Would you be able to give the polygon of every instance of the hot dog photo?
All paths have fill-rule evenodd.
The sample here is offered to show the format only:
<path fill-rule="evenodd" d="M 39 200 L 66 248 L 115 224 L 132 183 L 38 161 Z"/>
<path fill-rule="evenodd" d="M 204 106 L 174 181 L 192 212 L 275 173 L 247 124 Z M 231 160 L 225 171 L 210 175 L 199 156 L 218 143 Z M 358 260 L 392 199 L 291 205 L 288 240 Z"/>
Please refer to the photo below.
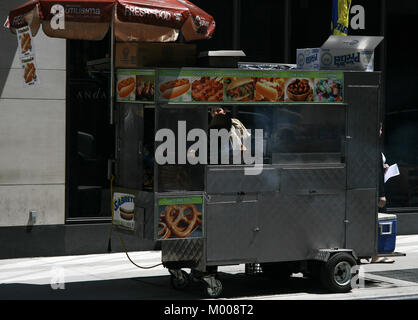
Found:
<path fill-rule="evenodd" d="M 121 77 L 118 79 L 117 86 L 117 93 L 118 99 L 123 100 L 133 100 L 135 99 L 131 99 L 131 94 L 134 94 L 135 87 L 136 85 L 135 77 L 133 76 L 130 76 L 126 77 Z"/>
<path fill-rule="evenodd" d="M 20 56 L 21 58 L 28 57 L 33 55 L 33 45 L 31 32 L 29 27 L 25 27 L 18 29 L 17 33 L 18 37 L 18 43 Z"/>
<path fill-rule="evenodd" d="M 165 100 L 191 101 L 190 95 L 190 91 L 191 85 L 189 78 L 167 78 L 162 80 L 159 86 L 159 92 L 160 98 Z"/>
<path fill-rule="evenodd" d="M 20 44 L 22 54 L 23 54 L 27 52 L 32 49 L 32 41 L 30 36 L 29 33 L 24 33 L 22 36 Z"/>
<path fill-rule="evenodd" d="M 284 78 L 257 78 L 255 89 L 255 101 L 284 101 Z"/>

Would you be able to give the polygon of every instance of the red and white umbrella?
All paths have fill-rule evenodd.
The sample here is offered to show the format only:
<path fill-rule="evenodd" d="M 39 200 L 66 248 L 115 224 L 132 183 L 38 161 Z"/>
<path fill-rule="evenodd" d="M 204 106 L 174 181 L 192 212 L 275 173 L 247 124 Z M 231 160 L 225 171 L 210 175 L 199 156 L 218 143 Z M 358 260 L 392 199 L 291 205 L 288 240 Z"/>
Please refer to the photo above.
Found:
<path fill-rule="evenodd" d="M 113 23 L 116 40 L 123 41 L 141 41 L 162 42 L 175 41 L 181 31 L 186 41 L 212 38 L 215 28 L 215 22 L 212 16 L 186 0 L 46 0 L 31 0 L 10 12 L 8 19 L 11 30 L 27 25 L 31 27 L 32 32 L 35 36 L 41 24 L 44 33 L 51 37 L 86 40 L 102 40 L 109 30 L 109 26 Z M 63 29 L 54 27 L 60 13 L 63 14 L 64 22 Z"/>

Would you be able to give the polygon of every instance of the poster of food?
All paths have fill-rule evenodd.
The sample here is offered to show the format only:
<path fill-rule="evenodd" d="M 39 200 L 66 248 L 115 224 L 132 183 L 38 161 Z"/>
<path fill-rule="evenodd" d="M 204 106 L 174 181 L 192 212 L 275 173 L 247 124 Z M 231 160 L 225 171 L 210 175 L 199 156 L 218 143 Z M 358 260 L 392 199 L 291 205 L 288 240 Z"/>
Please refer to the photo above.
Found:
<path fill-rule="evenodd" d="M 26 58 L 24 57 L 34 56 L 34 51 L 33 40 L 31 32 L 29 26 L 24 26 L 26 27 L 19 28 L 16 33 L 17 35 L 18 43 L 18 47 L 20 58 Z"/>
<path fill-rule="evenodd" d="M 23 58 L 21 59 L 23 74 L 23 80 L 24 86 L 31 86 L 35 85 L 39 83 L 37 67 L 36 63 L 35 58 L 34 56 L 28 56 L 30 57 Z"/>
<path fill-rule="evenodd" d="M 155 99 L 155 71 L 148 69 L 120 69 L 117 71 L 116 94 L 117 101 L 131 102 L 146 103 L 153 103 Z"/>
<path fill-rule="evenodd" d="M 315 89 L 316 101 L 321 102 L 343 102 L 343 84 L 341 79 L 323 78 L 325 79 L 315 79 Z"/>
<path fill-rule="evenodd" d="M 223 77 L 217 77 L 203 76 L 201 77 L 197 77 L 193 79 L 191 95 L 192 95 L 192 101 L 198 102 L 199 101 L 205 101 L 210 102 L 223 101 Z"/>
<path fill-rule="evenodd" d="M 161 80 L 159 84 L 159 96 L 162 101 L 181 102 L 191 102 L 191 82 L 190 78 L 184 77 L 176 78 L 178 77 L 167 76 L 169 77 L 160 78 Z"/>
<path fill-rule="evenodd" d="M 16 33 L 17 35 L 19 56 L 22 68 L 23 80 L 23 87 L 33 86 L 39 84 L 38 70 L 36 62 L 33 41 L 32 35 L 29 26 L 27 26 L 17 29 Z"/>
<path fill-rule="evenodd" d="M 184 69 L 119 69 L 117 73 L 116 96 L 118 101 L 123 101 L 141 103 L 153 103 L 157 102 L 170 104 L 183 103 L 189 104 L 206 102 L 210 104 L 220 103 L 302 103 L 306 102 L 343 103 L 344 74 L 340 72 L 300 71 L 291 71 L 264 70 L 190 69 Z"/>
<path fill-rule="evenodd" d="M 158 199 L 158 211 L 156 236 L 156 240 L 182 239 L 191 238 L 199 238 L 203 237 L 203 214 L 203 196 L 178 196 L 174 197 L 166 197 Z"/>
<path fill-rule="evenodd" d="M 135 230 L 135 195 L 131 194 L 118 192 L 113 192 L 113 225 L 121 228 L 126 230 L 133 231 Z"/>
<path fill-rule="evenodd" d="M 284 101 L 284 78 L 274 77 L 256 77 L 255 92 L 254 97 L 256 101 L 264 101 L 275 102 Z"/>
<path fill-rule="evenodd" d="M 300 102 L 304 101 L 306 102 L 310 102 L 314 101 L 314 79 L 305 77 L 299 77 L 293 78 L 286 79 L 285 86 L 285 102 Z"/>
<path fill-rule="evenodd" d="M 256 82 L 254 77 L 228 77 L 230 76 L 224 78 L 224 89 L 225 97 L 224 101 L 231 102 L 235 102 L 254 101 L 255 87 Z"/>

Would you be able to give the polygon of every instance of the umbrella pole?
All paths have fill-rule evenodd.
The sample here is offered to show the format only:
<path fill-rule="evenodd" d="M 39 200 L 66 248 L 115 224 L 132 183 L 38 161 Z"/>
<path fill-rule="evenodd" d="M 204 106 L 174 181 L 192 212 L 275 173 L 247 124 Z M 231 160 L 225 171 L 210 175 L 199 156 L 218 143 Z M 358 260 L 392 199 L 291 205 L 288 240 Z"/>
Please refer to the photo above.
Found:
<path fill-rule="evenodd" d="M 115 74 L 114 65 L 114 48 L 115 44 L 114 37 L 114 23 L 115 5 L 112 10 L 111 29 L 111 43 L 110 66 L 110 124 L 113 125 L 114 123 L 114 88 L 115 90 L 114 81 L 114 72 Z M 111 204 L 113 201 L 113 191 L 112 186 L 114 177 L 112 171 L 112 165 L 108 161 L 108 166 L 111 166 L 108 169 L 108 174 L 110 177 L 111 182 L 110 187 L 110 194 Z M 112 217 L 108 242 L 108 246 L 107 251 L 110 253 L 112 250 L 111 243 L 112 239 L 113 223 L 113 208 L 111 205 Z M 115 158 L 116 156 L 116 145 L 115 147 Z M 115 135 L 116 133 L 116 126 L 115 128 Z"/>
<path fill-rule="evenodd" d="M 114 71 L 115 73 L 114 66 L 114 48 L 115 44 L 114 33 L 114 23 L 115 9 L 115 5 L 112 10 L 111 29 L 111 47 L 110 68 L 110 118 L 110 124 L 114 124 Z"/>

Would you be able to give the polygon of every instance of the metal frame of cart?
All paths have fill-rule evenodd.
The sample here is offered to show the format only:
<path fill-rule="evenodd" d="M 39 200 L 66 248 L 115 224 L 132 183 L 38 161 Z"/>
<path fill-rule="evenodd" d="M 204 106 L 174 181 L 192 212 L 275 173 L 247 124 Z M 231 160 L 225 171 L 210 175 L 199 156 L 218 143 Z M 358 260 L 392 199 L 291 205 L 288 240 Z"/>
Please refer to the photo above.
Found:
<path fill-rule="evenodd" d="M 116 110 L 119 115 L 116 119 L 118 139 L 123 145 L 117 147 L 117 186 L 137 190 L 138 205 L 142 210 L 146 238 L 156 239 L 158 216 L 158 199 L 171 196 L 183 197 L 199 195 L 203 198 L 202 207 L 204 211 L 202 236 L 195 238 L 161 240 L 162 262 L 171 274 L 174 288 L 183 288 L 192 277 L 181 269 L 188 268 L 192 269 L 191 275 L 203 282 L 209 296 L 218 297 L 222 290 L 222 285 L 216 274 L 216 266 L 259 263 L 264 272 L 280 275 L 289 275 L 293 272 L 302 272 L 320 278 L 327 289 L 334 292 L 346 292 L 350 290 L 353 273 L 361 258 L 369 258 L 377 255 L 377 225 L 378 125 L 381 112 L 380 72 L 342 72 L 344 101 L 326 103 L 304 102 L 303 105 L 319 108 L 331 105 L 344 111 L 345 131 L 341 138 L 340 161 L 332 161 L 307 155 L 309 160 L 305 162 L 273 162 L 264 165 L 263 172 L 255 177 L 242 174 L 246 165 L 207 165 L 193 169 L 202 177 L 199 190 L 184 191 L 180 188 L 161 187 L 162 167 L 155 165 L 153 190 L 143 191 L 138 180 L 142 168 L 138 161 L 144 133 L 140 130 L 144 119 L 120 116 L 151 106 L 141 101 L 119 101 Z M 194 119 L 206 119 L 208 107 L 212 105 L 242 106 L 250 104 L 225 101 L 215 103 L 186 101 L 159 101 L 157 95 L 155 105 L 155 130 L 176 119 L 174 110 L 187 109 Z M 213 76 L 220 72 L 239 72 L 235 70 L 205 70 L 196 71 L 199 76 L 205 72 Z M 299 105 L 282 101 L 278 102 L 252 103 L 274 107 L 280 105 Z M 161 71 L 157 68 L 155 88 L 157 92 Z M 207 130 L 207 124 L 202 123 L 202 128 Z M 185 70 L 172 70 L 180 74 Z M 263 72 L 262 76 L 268 76 L 270 72 Z"/>

